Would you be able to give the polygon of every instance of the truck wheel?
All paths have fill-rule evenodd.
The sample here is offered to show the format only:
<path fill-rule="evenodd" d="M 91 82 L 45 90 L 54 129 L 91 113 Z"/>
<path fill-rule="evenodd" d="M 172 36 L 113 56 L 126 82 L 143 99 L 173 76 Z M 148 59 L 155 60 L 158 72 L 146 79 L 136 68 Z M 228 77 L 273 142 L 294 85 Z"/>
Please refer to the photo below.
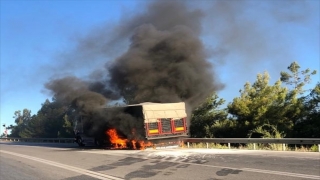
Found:
<path fill-rule="evenodd" d="M 85 146 L 85 143 L 84 145 L 81 137 L 78 137 L 77 140 L 78 145 L 81 147 Z"/>
<path fill-rule="evenodd" d="M 103 144 L 101 140 L 97 139 L 95 139 L 95 145 L 99 147 L 102 147 L 102 143 Z"/>

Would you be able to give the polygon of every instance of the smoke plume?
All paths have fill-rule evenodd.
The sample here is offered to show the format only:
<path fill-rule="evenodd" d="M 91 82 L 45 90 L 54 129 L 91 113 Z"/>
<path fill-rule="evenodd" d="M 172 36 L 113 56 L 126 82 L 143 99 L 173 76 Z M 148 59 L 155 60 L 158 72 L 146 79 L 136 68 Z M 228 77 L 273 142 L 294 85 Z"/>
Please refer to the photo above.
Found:
<path fill-rule="evenodd" d="M 201 20 L 204 14 L 199 10 L 189 10 L 187 6 L 180 1 L 161 1 L 149 4 L 146 12 L 124 21 L 121 25 L 115 28 L 117 32 L 114 37 L 106 41 L 105 45 L 111 46 L 113 42 L 124 37 L 130 36 L 129 46 L 125 52 L 117 58 L 110 62 L 106 62 L 104 70 L 95 70 L 90 74 L 90 78 L 82 79 L 72 76 L 52 80 L 46 84 L 46 88 L 52 92 L 56 100 L 66 105 L 69 105 L 88 117 L 87 123 L 91 134 L 93 134 L 107 128 L 116 127 L 129 138 L 132 136 L 132 129 L 135 129 L 140 135 L 143 130 L 142 123 L 137 124 L 135 118 L 127 114 L 120 111 L 104 113 L 98 110 L 101 107 L 105 106 L 107 101 L 114 100 L 123 100 L 129 104 L 148 102 L 168 103 L 185 101 L 191 109 L 197 106 L 214 91 L 221 89 L 222 85 L 214 78 L 213 69 L 208 61 L 204 46 L 199 37 L 201 30 Z M 103 44 L 99 38 L 94 37 L 86 40 L 79 47 L 83 48 L 89 45 L 91 50 L 96 44 Z M 94 52 L 100 54 L 101 49 L 97 48 Z M 93 43 L 92 40 L 99 41 Z"/>
<path fill-rule="evenodd" d="M 90 90 L 89 87 L 89 83 L 72 76 L 70 76 L 63 78 L 59 79 L 55 79 L 51 81 L 46 84 L 46 88 L 54 92 L 54 96 L 55 100 L 63 105 L 66 105 L 74 108 L 84 113 L 87 113 L 93 110 L 106 104 L 107 100 L 103 95 Z"/>
<path fill-rule="evenodd" d="M 85 104 L 85 100 L 92 101 L 90 98 L 85 98 L 85 93 L 96 96 L 100 106 L 103 98 L 112 100 L 123 99 L 128 103 L 155 102 L 166 103 L 184 101 L 193 108 L 200 103 L 214 91 L 221 89 L 222 87 L 214 76 L 211 65 L 207 60 L 204 46 L 199 38 L 201 30 L 201 21 L 204 13 L 199 10 L 189 10 L 186 4 L 180 1 L 158 1 L 150 4 L 145 12 L 129 19 L 125 19 L 121 25 L 116 27 L 117 32 L 112 39 L 106 40 L 105 45 L 111 46 L 111 43 L 123 37 L 130 35 L 130 42 L 128 50 L 117 58 L 110 62 L 106 62 L 104 71 L 93 71 L 94 77 L 84 83 L 84 80 L 69 77 L 49 82 L 46 87 L 52 91 L 55 96 L 64 101 L 75 101 L 76 104 Z M 82 48 L 91 43 L 91 50 L 95 44 L 102 44 L 100 39 L 94 38 L 89 38 L 80 45 Z M 90 42 L 94 40 L 100 42 Z"/>
<path fill-rule="evenodd" d="M 109 125 L 134 121 L 124 121 L 118 120 L 133 118 L 120 113 L 103 114 L 94 112 L 96 108 L 105 106 L 107 102 L 118 101 L 122 100 L 129 104 L 145 102 L 157 102 L 166 103 L 183 101 L 187 103 L 190 110 L 196 107 L 213 92 L 221 90 L 224 86 L 219 81 L 214 65 L 228 58 L 233 58 L 229 63 L 232 67 L 232 71 L 237 71 L 237 78 L 246 77 L 251 67 L 259 62 L 273 64 L 278 64 L 274 68 L 280 68 L 279 63 L 287 64 L 291 59 L 287 47 L 287 39 L 280 33 L 289 34 L 282 24 L 287 23 L 305 23 L 308 19 L 308 8 L 303 1 L 278 2 L 277 6 L 266 1 L 261 3 L 241 0 L 239 1 L 200 1 L 198 7 L 202 6 L 201 2 L 206 2 L 205 7 L 197 9 L 195 5 L 191 10 L 192 2 L 176 1 L 153 1 L 136 14 L 126 14 L 117 25 L 112 26 L 108 24 L 95 29 L 86 38 L 81 38 L 75 52 L 65 55 L 67 61 L 61 69 L 65 68 L 96 65 L 101 65 L 96 69 L 92 69 L 89 76 L 85 78 L 69 77 L 54 79 L 46 84 L 46 88 L 52 92 L 56 100 L 86 113 L 91 112 L 96 113 L 95 121 L 103 122 L 107 119 L 118 119 L 109 123 Z M 289 59 L 286 61 L 278 61 L 285 56 Z M 288 7 L 285 12 L 281 6 Z M 127 137 L 131 132 L 127 130 L 122 130 L 127 132 Z M 104 65 L 99 64 L 102 59 Z M 301 6 L 302 10 L 296 10 Z"/>
<path fill-rule="evenodd" d="M 203 45 L 194 32 L 189 27 L 183 26 L 177 26 L 171 29 L 173 30 L 161 31 L 154 26 L 150 24 L 138 27 L 131 39 L 130 47 L 128 51 L 114 62 L 111 66 L 107 68 L 110 74 L 110 84 L 115 87 L 122 96 L 133 103 L 140 103 L 145 101 L 158 102 L 171 102 L 186 101 L 192 106 L 197 105 L 213 91 L 218 89 L 218 86 L 214 86 L 214 82 L 210 66 L 206 59 L 203 49 Z"/>

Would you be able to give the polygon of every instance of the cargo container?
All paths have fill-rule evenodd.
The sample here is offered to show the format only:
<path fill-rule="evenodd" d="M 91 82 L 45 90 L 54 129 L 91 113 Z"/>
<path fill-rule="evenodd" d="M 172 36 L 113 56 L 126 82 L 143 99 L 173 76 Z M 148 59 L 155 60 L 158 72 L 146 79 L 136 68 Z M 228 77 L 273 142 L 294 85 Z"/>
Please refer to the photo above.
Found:
<path fill-rule="evenodd" d="M 176 103 L 145 103 L 129 105 L 120 107 L 104 108 L 97 110 L 95 114 L 87 115 L 82 115 L 77 118 L 75 125 L 75 142 L 79 144 L 79 146 L 84 146 L 90 144 L 111 146 L 115 146 L 111 139 L 109 131 L 112 129 L 116 130 L 119 139 L 126 140 L 129 145 L 123 145 L 123 147 L 131 147 L 130 142 L 142 141 L 147 142 L 158 143 L 171 141 L 175 141 L 180 138 L 184 137 L 188 137 L 188 129 L 186 107 L 184 102 L 180 102 Z"/>

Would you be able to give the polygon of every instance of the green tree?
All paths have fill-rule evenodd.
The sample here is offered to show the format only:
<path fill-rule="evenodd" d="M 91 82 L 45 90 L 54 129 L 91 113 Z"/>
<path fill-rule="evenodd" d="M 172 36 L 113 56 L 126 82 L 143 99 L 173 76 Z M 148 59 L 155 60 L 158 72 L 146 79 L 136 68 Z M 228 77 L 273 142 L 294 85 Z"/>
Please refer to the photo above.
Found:
<path fill-rule="evenodd" d="M 41 128 L 41 132 L 42 136 L 50 138 L 55 138 L 59 136 L 62 137 L 65 135 L 65 131 L 64 127 L 65 121 L 65 116 L 67 112 L 68 109 L 69 108 L 55 101 L 51 102 L 47 99 L 43 104 L 41 108 L 38 112 L 37 114 L 37 118 L 35 124 L 42 126 Z"/>
<path fill-rule="evenodd" d="M 13 117 L 15 120 L 16 125 L 15 126 L 11 125 L 8 129 L 11 129 L 11 132 L 10 136 L 13 137 L 19 137 L 23 138 L 30 137 L 30 135 L 26 130 L 27 126 L 31 119 L 31 110 L 29 110 L 25 108 L 22 112 L 19 110 L 15 111 Z"/>
<path fill-rule="evenodd" d="M 314 70 L 311 72 L 309 68 L 308 68 L 304 70 L 300 70 L 300 68 L 301 68 L 297 62 L 292 62 L 288 67 L 289 72 L 282 72 L 280 73 L 281 77 L 280 80 L 285 83 L 289 85 L 293 85 L 293 90 L 297 93 L 301 94 L 302 93 L 306 91 L 303 88 L 304 85 L 311 82 L 311 75 L 315 75 L 317 72 L 318 71 Z"/>
<path fill-rule="evenodd" d="M 37 114 L 38 115 L 34 115 L 30 121 L 26 129 L 31 136 L 33 138 L 37 138 L 46 137 L 44 131 L 45 122 L 41 117 L 41 115 Z"/>
<path fill-rule="evenodd" d="M 243 134 L 240 132 L 242 131 L 241 127 L 238 126 L 238 122 L 235 120 L 230 118 L 228 119 L 216 120 L 214 124 L 210 127 L 210 131 L 213 133 L 213 137 L 218 138 L 235 138 L 239 136 L 239 134 Z"/>
<path fill-rule="evenodd" d="M 258 126 L 254 129 L 251 131 L 250 131 L 248 136 L 251 137 L 253 133 L 257 133 L 261 134 L 263 138 L 283 138 L 287 135 L 284 134 L 284 132 L 280 132 L 276 126 L 275 125 L 265 124 L 264 125 Z"/>
<path fill-rule="evenodd" d="M 64 122 L 61 129 L 61 136 L 64 137 L 73 137 L 74 135 L 73 128 L 72 124 L 73 126 L 72 120 L 69 118 L 73 116 L 68 116 L 66 113 L 63 118 Z"/>
<path fill-rule="evenodd" d="M 15 123 L 18 125 L 22 125 L 20 124 L 26 125 L 31 118 L 31 110 L 29 110 L 25 108 L 22 112 L 19 110 L 14 112 L 14 116 L 13 118 L 15 119 Z"/>
<path fill-rule="evenodd" d="M 303 107 L 302 112 L 299 118 L 296 122 L 294 129 L 294 135 L 295 137 L 306 138 L 320 138 L 320 84 L 318 81 L 318 83 L 315 87 L 310 93 L 310 94 L 305 97 L 301 98 L 303 101 Z"/>
<path fill-rule="evenodd" d="M 228 104 L 228 111 L 232 118 L 236 119 L 238 124 L 238 128 L 242 130 L 238 137 L 243 137 L 247 136 L 248 132 L 257 127 L 265 124 L 269 124 L 274 125 L 278 127 L 282 130 L 292 128 L 292 124 L 290 120 L 285 115 L 287 106 L 286 101 L 287 89 L 281 86 L 281 80 L 276 81 L 274 85 L 270 86 L 269 83 L 270 78 L 269 73 L 265 72 L 262 74 L 258 74 L 256 81 L 252 85 L 247 82 L 244 86 L 244 90 L 240 90 L 240 97 L 233 98 L 233 102 Z"/>
<path fill-rule="evenodd" d="M 219 107 L 226 101 L 220 98 L 219 98 L 217 94 L 215 93 L 204 101 L 199 107 L 194 110 L 192 114 L 191 119 L 190 133 L 192 137 L 204 138 L 205 137 L 211 138 L 215 136 L 214 135 L 212 127 L 217 120 L 222 120 L 226 119 L 227 115 L 227 111 L 223 109 L 219 109 Z"/>
<path fill-rule="evenodd" d="M 68 115 L 70 109 L 64 105 L 58 103 L 58 102 L 46 100 L 42 105 L 41 109 L 38 111 L 36 115 L 31 116 L 31 111 L 24 109 L 23 112 L 17 110 L 14 114 L 15 121 L 16 125 L 12 125 L 8 128 L 11 129 L 11 137 L 36 138 L 44 137 L 48 138 L 65 137 L 72 137 L 73 133 L 72 122 L 70 117 L 73 117 Z"/>
<path fill-rule="evenodd" d="M 280 132 L 276 126 L 275 125 L 266 124 L 259 126 L 254 129 L 253 130 L 249 132 L 248 136 L 251 138 L 254 133 L 259 134 L 260 134 L 262 138 L 283 138 L 287 135 L 283 133 L 285 132 Z M 280 150 L 282 149 L 282 145 L 280 144 L 276 144 L 270 143 L 268 144 L 258 144 L 258 146 L 261 146 L 269 148 L 273 150 Z"/>
<path fill-rule="evenodd" d="M 313 128 L 306 128 L 309 126 L 313 126 L 315 122 L 311 120 L 318 112 L 315 112 L 317 101 L 316 97 L 317 87 L 312 90 L 305 89 L 305 85 L 311 83 L 311 76 L 316 74 L 318 72 L 315 70 L 312 71 L 308 68 L 302 71 L 300 65 L 296 62 L 292 62 L 288 67 L 289 72 L 280 72 L 281 77 L 281 81 L 288 85 L 290 90 L 287 95 L 287 102 L 286 117 L 290 118 L 294 126 L 294 132 L 288 136 L 305 136 L 307 132 L 306 129 L 310 129 L 308 137 L 310 137 L 313 131 L 311 129 Z M 305 129 L 303 134 L 302 129 Z M 308 91 L 312 93 L 307 94 Z"/>

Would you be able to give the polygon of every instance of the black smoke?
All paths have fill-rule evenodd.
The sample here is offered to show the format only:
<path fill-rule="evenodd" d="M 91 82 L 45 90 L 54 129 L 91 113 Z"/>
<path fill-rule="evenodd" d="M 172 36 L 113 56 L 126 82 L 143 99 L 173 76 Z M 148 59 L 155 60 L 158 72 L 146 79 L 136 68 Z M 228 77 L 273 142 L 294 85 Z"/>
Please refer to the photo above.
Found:
<path fill-rule="evenodd" d="M 106 106 L 107 102 L 123 100 L 129 104 L 148 102 L 168 103 L 185 101 L 191 109 L 198 105 L 214 91 L 221 89 L 222 87 L 214 76 L 213 69 L 208 61 L 204 46 L 199 37 L 201 30 L 201 23 L 204 13 L 200 10 L 192 10 L 188 9 L 187 5 L 181 1 L 159 1 L 150 3 L 146 11 L 131 18 L 124 20 L 123 23 L 115 28 L 118 32 L 112 41 L 105 42 L 110 46 L 117 39 L 130 36 L 130 42 L 126 52 L 112 61 L 107 61 L 104 70 L 93 70 L 90 78 L 82 79 L 72 76 L 65 77 L 52 80 L 46 84 L 46 88 L 50 90 L 56 100 L 75 109 L 83 115 L 87 116 L 92 131 L 96 131 L 102 127 L 103 122 L 108 122 L 105 128 L 116 127 L 128 137 L 132 135 L 132 128 L 140 130 L 144 127 L 136 127 L 135 122 L 136 117 L 128 116 L 128 114 L 117 111 L 117 113 L 101 113 L 101 107 Z M 96 38 L 92 38 L 83 43 L 82 48 L 86 47 L 92 41 L 102 41 Z M 86 63 L 90 63 L 90 58 Z"/>
<path fill-rule="evenodd" d="M 201 30 L 201 21 L 204 14 L 201 10 L 192 10 L 188 9 L 187 5 L 181 1 L 158 1 L 150 4 L 145 12 L 134 17 L 124 20 L 122 25 L 115 27 L 119 31 L 118 36 L 123 35 L 130 35 L 130 43 L 127 51 L 111 62 L 106 62 L 104 71 L 93 70 L 91 74 L 96 74 L 100 78 L 82 79 L 78 79 L 75 77 L 68 77 L 52 80 L 46 84 L 46 88 L 51 91 L 56 99 L 68 103 L 72 102 L 76 107 L 85 106 L 86 101 L 94 106 L 103 106 L 107 100 L 115 100 L 124 99 L 127 103 L 156 102 L 166 103 L 183 101 L 187 102 L 189 106 L 194 107 L 203 101 L 211 92 L 221 89 L 221 86 L 214 77 L 213 69 L 208 61 L 204 46 L 199 37 Z M 84 44 L 90 44 L 88 39 Z M 98 40 L 94 38 L 90 40 Z M 107 41 L 110 43 L 114 41 Z"/>
<path fill-rule="evenodd" d="M 56 100 L 64 104 L 69 105 L 84 114 L 96 114 L 94 121 L 106 121 L 119 118 L 111 118 L 113 113 L 106 114 L 95 112 L 98 107 L 103 107 L 110 102 L 117 101 L 124 101 L 129 104 L 145 102 L 159 102 L 164 103 L 184 101 L 190 108 L 189 112 L 213 92 L 223 88 L 215 71 L 208 59 L 213 59 L 218 62 L 227 57 L 232 53 L 236 54 L 231 64 L 235 72 L 245 78 L 250 68 L 258 63 L 265 63 L 276 64 L 275 68 L 280 67 L 278 63 L 286 63 L 292 60 L 283 37 L 287 32 L 277 28 L 285 23 L 304 23 L 309 18 L 308 7 L 304 1 L 282 1 L 274 4 L 267 1 L 259 2 L 240 0 L 239 1 L 199 1 L 199 6 L 203 6 L 203 2 L 206 7 L 200 9 L 190 8 L 191 1 L 153 1 L 147 5 L 146 9 L 141 8 L 139 12 L 124 14 L 118 25 L 107 24 L 95 29 L 88 35 L 79 41 L 76 51 L 63 57 L 67 60 L 59 70 L 71 69 L 75 67 L 89 67 L 100 63 L 102 58 L 104 62 L 104 68 L 93 69 L 87 78 L 71 76 L 60 78 L 55 78 L 46 84 L 46 88 L 50 90 Z M 206 47 L 200 37 L 203 35 L 209 41 L 216 42 L 212 48 Z M 286 57 L 287 61 L 279 61 L 279 57 Z M 249 12 L 251 11 L 258 11 L 254 17 Z M 273 61 L 263 61 L 267 58 Z"/>
<path fill-rule="evenodd" d="M 187 101 L 193 108 L 204 100 L 211 93 L 219 88 L 219 86 L 215 86 L 210 64 L 206 60 L 203 46 L 197 35 L 189 27 L 180 25 L 175 27 L 170 30 L 163 31 L 159 30 L 152 24 L 148 24 L 140 26 L 136 29 L 134 35 L 132 36 L 129 50 L 115 61 L 112 65 L 106 67 L 110 75 L 110 85 L 116 88 L 120 95 L 126 99 L 131 103 L 139 103 L 147 101 L 164 103 L 169 102 Z"/>
<path fill-rule="evenodd" d="M 103 95 L 90 90 L 89 87 L 89 83 L 73 76 L 69 76 L 67 77 L 62 78 L 58 79 L 55 79 L 51 81 L 46 84 L 46 88 L 51 90 L 54 94 L 54 100 L 63 106 L 68 106 L 73 108 L 80 112 L 85 113 L 85 114 L 90 112 L 99 107 L 104 106 L 107 102 L 107 98 L 103 96 Z"/>

